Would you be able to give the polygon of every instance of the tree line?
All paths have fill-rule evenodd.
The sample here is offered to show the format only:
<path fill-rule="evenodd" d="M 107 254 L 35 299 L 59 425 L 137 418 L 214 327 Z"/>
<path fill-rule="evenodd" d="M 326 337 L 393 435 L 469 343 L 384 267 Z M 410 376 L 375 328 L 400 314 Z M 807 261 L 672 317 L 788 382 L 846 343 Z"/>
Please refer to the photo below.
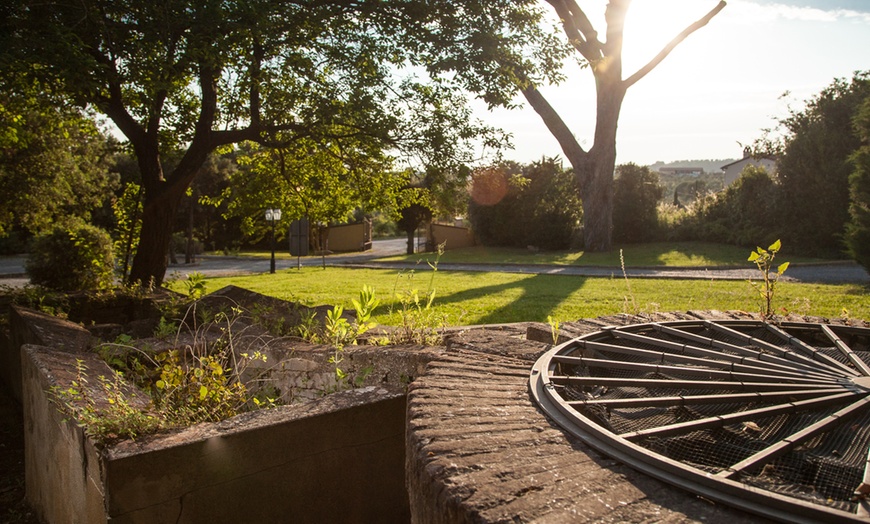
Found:
<path fill-rule="evenodd" d="M 618 211 L 616 168 L 615 130 L 625 92 L 659 65 L 675 47 L 715 18 L 726 2 L 715 3 L 636 72 L 622 73 L 623 24 L 630 2 L 611 0 L 605 11 L 603 31 L 598 30 L 575 0 L 519 1 L 336 2 L 327 0 L 209 2 L 132 0 L 128 2 L 15 0 L 0 7 L 0 90 L 2 97 L 3 184 L 12 189 L 29 188 L 26 195 L 0 209 L 0 219 L 24 230 L 40 229 L 38 216 L 73 216 L 125 224 L 127 246 L 139 245 L 129 264 L 129 281 L 161 283 L 177 222 L 190 223 L 195 205 L 227 206 L 223 214 L 240 217 L 238 227 L 250 233 L 258 228 L 252 208 L 283 207 L 293 211 L 286 216 L 346 213 L 351 203 L 364 214 L 380 207 L 446 207 L 463 184 L 484 148 L 495 155 L 510 145 L 508 136 L 472 118 L 467 100 L 475 96 L 490 106 L 512 106 L 520 94 L 540 115 L 571 165 L 572 220 L 582 215 L 582 226 L 572 241 L 590 251 L 610 249 L 624 219 Z M 752 233 L 785 228 L 783 236 L 801 249 L 837 251 L 847 239 L 841 224 L 862 213 L 861 197 L 828 180 L 848 178 L 849 167 L 831 164 L 844 150 L 857 151 L 861 140 L 854 135 L 819 154 L 802 143 L 802 136 L 853 128 L 851 121 L 818 126 L 809 113 L 795 112 L 781 123 L 789 139 L 761 139 L 755 149 L 783 158 L 773 185 L 779 193 L 748 220 L 766 226 Z M 562 62 L 573 57 L 597 79 L 596 122 L 592 146 L 584 148 L 542 95 L 538 87 L 562 81 Z M 236 168 L 234 185 L 215 196 L 197 185 L 230 154 Z M 836 106 L 854 90 L 847 80 L 810 102 L 820 107 Z M 101 144 L 92 115 L 110 120 L 124 144 Z M 139 180 L 123 182 L 119 171 L 104 167 L 121 150 Z M 122 192 L 112 218 L 94 202 L 95 194 L 109 190 Z M 811 170 L 824 175 L 801 179 L 800 169 L 809 165 L 799 154 L 823 157 Z M 405 215 L 407 225 L 426 217 L 426 212 Z M 813 208 L 794 204 L 812 196 Z M 548 13 L 558 18 L 555 28 L 546 22 Z M 250 197 L 231 199 L 233 189 Z M 59 169 L 66 178 L 51 177 Z M 530 177 L 529 188 L 540 185 Z"/>

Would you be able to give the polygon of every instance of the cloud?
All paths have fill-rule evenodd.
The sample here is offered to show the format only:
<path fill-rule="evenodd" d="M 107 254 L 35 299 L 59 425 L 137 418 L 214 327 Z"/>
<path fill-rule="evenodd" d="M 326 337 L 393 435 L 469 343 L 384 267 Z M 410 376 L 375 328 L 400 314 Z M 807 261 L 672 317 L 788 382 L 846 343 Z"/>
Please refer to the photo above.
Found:
<path fill-rule="evenodd" d="M 762 0 L 734 0 L 728 4 L 732 10 L 730 14 L 741 18 L 750 23 L 769 22 L 780 20 L 833 23 L 838 22 L 854 22 L 870 24 L 870 12 L 849 8 L 854 4 L 847 1 L 838 2 L 805 0 L 801 2 L 769 2 Z"/>

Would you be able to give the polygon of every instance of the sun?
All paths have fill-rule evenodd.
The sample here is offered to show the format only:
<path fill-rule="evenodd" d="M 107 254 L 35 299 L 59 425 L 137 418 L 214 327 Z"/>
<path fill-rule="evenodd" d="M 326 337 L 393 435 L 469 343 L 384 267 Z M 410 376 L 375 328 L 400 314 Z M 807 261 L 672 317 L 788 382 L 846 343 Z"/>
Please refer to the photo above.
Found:
<path fill-rule="evenodd" d="M 634 0 L 631 4 L 625 20 L 623 55 L 623 70 L 626 77 L 632 74 L 651 60 L 675 37 L 687 27 L 702 17 L 718 4 L 718 0 Z M 684 48 L 693 48 L 691 52 L 699 52 L 697 42 L 691 42 L 710 28 L 704 28 L 689 37 L 686 42 L 678 46 L 674 52 L 685 53 Z M 715 22 L 715 16 L 711 23 Z"/>

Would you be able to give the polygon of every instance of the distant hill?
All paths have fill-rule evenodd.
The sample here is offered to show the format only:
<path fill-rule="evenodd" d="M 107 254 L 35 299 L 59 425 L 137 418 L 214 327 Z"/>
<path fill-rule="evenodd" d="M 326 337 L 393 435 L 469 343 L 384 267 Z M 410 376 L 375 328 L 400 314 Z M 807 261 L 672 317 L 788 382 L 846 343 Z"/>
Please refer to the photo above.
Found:
<path fill-rule="evenodd" d="M 657 162 L 649 166 L 651 171 L 656 172 L 665 167 L 684 168 L 694 167 L 703 169 L 704 173 L 700 175 L 664 173 L 659 173 L 660 180 L 665 189 L 662 202 L 670 203 L 674 201 L 674 192 L 679 185 L 685 183 L 691 184 L 704 192 L 718 192 L 724 188 L 724 174 L 721 170 L 722 166 L 732 162 L 736 159 L 708 159 L 704 160 L 683 160 L 671 162 Z M 691 203 L 697 195 L 690 192 L 689 187 L 685 186 L 680 195 L 680 202 L 685 205 Z"/>
<path fill-rule="evenodd" d="M 698 167 L 703 168 L 705 173 L 719 173 L 722 166 L 733 162 L 738 159 L 705 159 L 703 160 L 681 160 L 670 162 L 665 162 L 659 161 L 649 166 L 650 170 L 654 171 L 658 171 L 663 167 Z"/>

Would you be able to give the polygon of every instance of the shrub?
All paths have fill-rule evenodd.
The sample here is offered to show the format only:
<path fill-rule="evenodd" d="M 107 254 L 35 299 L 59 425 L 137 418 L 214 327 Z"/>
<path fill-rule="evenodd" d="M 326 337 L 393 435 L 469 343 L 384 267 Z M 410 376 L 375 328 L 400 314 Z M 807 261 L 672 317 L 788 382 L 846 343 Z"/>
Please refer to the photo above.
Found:
<path fill-rule="evenodd" d="M 475 233 L 484 245 L 524 247 L 529 246 L 555 250 L 568 248 L 582 218 L 582 206 L 576 191 L 574 176 L 570 171 L 565 171 L 555 159 L 545 159 L 520 169 L 515 166 L 502 166 L 485 170 L 475 175 L 472 193 L 473 199 L 469 206 L 469 217 Z"/>
<path fill-rule="evenodd" d="M 613 241 L 620 243 L 648 242 L 656 239 L 658 232 L 658 225 L 657 206 L 664 193 L 664 189 L 659 180 L 658 174 L 650 171 L 649 167 L 642 167 L 629 163 L 617 167 L 616 171 L 617 177 L 614 181 L 613 228 Z"/>
<path fill-rule="evenodd" d="M 849 209 L 850 215 L 850 221 L 847 225 L 845 241 L 850 256 L 870 272 L 870 96 L 864 102 L 860 111 L 855 119 L 855 126 L 865 144 L 854 153 L 850 159 L 855 169 L 849 179 L 851 200 Z"/>
<path fill-rule="evenodd" d="M 752 246 L 759 239 L 768 244 L 776 240 L 780 232 L 777 218 L 778 187 L 763 168 L 752 166 L 747 166 L 737 181 L 721 193 L 704 197 L 695 202 L 690 212 L 680 220 L 675 237 L 682 240 L 700 240 L 747 246 Z"/>
<path fill-rule="evenodd" d="M 60 291 L 95 290 L 105 289 L 113 285 L 113 247 L 111 238 L 107 232 L 97 227 L 85 224 L 77 224 L 67 228 L 56 227 L 48 233 L 39 236 L 33 241 L 30 254 L 24 267 L 33 284 Z"/>

